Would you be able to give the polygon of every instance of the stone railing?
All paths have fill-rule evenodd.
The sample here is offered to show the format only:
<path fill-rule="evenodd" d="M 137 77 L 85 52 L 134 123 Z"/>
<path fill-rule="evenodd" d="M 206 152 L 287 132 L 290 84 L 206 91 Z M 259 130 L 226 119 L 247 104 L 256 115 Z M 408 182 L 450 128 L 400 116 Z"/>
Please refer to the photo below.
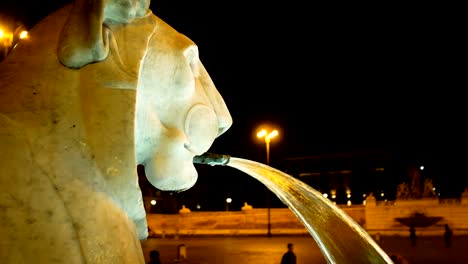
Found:
<path fill-rule="evenodd" d="M 409 227 L 398 221 L 397 218 L 409 218 L 415 215 L 419 215 L 429 221 L 432 219 L 438 219 L 431 225 L 427 227 L 420 227 L 416 226 L 416 231 L 418 234 L 431 235 L 439 235 L 443 234 L 446 223 L 453 230 L 455 234 L 468 234 L 468 195 L 464 194 L 460 199 L 455 199 L 447 200 L 434 198 L 418 199 L 398 200 L 391 202 L 377 202 L 374 197 L 369 197 L 366 201 L 365 215 L 366 223 L 364 226 L 369 233 L 375 234 L 377 233 L 391 235 L 409 235 Z"/>
<path fill-rule="evenodd" d="M 181 209 L 179 214 L 148 214 L 147 217 L 150 230 L 150 235 L 155 236 L 196 235 L 262 235 L 267 234 L 268 220 L 268 213 L 266 208 L 252 209 L 251 207 L 246 210 L 238 211 L 208 212 L 193 212 L 184 208 Z M 287 235 L 291 234 L 304 235 L 309 234 L 303 225 L 289 208 L 271 208 L 270 213 L 271 233 L 275 235 Z M 365 221 L 364 206 L 347 206 L 342 209 L 358 223 L 364 225 Z"/>
<path fill-rule="evenodd" d="M 442 218 L 431 226 L 427 227 L 416 227 L 417 235 L 439 235 L 443 233 L 445 224 L 449 225 L 455 234 L 468 234 L 468 191 L 460 199 L 452 200 L 441 200 L 436 198 L 400 200 L 388 202 L 377 202 L 374 197 L 367 197 L 366 205 L 340 206 L 346 213 L 371 234 L 392 235 L 409 235 L 409 227 L 399 222 L 397 218 L 410 217 L 416 213 L 429 218 Z M 178 214 L 151 214 L 147 215 L 149 227 L 153 236 L 196 235 L 262 235 L 267 234 L 268 219 L 267 209 L 261 208 L 253 208 L 246 204 L 241 211 L 203 212 L 193 212 L 187 208 L 183 207 Z M 276 235 L 283 234 L 309 234 L 303 225 L 289 208 L 271 208 L 270 213 L 271 233 Z"/>

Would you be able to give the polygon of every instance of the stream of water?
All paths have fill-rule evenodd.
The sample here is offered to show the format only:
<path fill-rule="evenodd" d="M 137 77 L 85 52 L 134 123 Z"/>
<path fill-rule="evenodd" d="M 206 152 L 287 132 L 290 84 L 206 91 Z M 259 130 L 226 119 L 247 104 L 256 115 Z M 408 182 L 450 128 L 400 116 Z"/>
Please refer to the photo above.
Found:
<path fill-rule="evenodd" d="M 239 170 L 253 177 L 262 183 L 274 193 L 283 203 L 289 207 L 296 216 L 304 225 L 318 245 L 328 263 L 351 263 L 355 264 L 362 263 L 393 263 L 389 257 L 370 236 L 367 231 L 342 210 L 319 192 L 303 182 L 283 172 L 261 163 L 239 158 L 231 157 L 229 161 L 226 165 Z"/>

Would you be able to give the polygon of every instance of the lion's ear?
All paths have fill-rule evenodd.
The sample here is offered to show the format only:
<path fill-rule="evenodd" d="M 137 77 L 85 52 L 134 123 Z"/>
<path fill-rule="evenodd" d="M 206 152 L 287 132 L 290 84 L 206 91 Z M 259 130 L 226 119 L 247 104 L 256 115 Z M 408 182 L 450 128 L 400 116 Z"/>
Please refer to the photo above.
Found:
<path fill-rule="evenodd" d="M 61 63 L 66 66 L 72 68 L 81 68 L 88 64 L 101 61 L 107 58 L 109 51 L 109 38 L 110 30 L 103 23 L 116 24 L 126 24 L 132 22 L 133 18 L 145 16 L 149 11 L 150 0 L 75 0 L 71 9 L 70 14 L 61 32 L 58 45 L 58 57 Z"/>
<path fill-rule="evenodd" d="M 61 63 L 66 66 L 72 68 L 80 68 L 90 63 L 101 61 L 105 59 L 109 53 L 108 36 L 108 29 L 103 28 L 104 10 L 105 0 L 95 0 L 91 1 L 83 0 L 76 0 L 73 4 L 68 18 L 64 26 L 60 35 L 58 47 L 58 57 Z"/>

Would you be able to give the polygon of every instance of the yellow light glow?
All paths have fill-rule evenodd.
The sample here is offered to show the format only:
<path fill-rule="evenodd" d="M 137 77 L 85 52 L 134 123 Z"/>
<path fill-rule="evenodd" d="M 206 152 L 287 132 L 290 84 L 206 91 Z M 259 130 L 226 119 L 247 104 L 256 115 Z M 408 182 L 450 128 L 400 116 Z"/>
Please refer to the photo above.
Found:
<path fill-rule="evenodd" d="M 3 38 L 5 36 L 5 32 L 1 29 L 0 30 L 0 38 Z"/>
<path fill-rule="evenodd" d="M 267 135 L 267 139 L 268 137 L 270 139 L 275 137 L 279 134 L 277 130 L 273 130 L 272 132 Z"/>
<path fill-rule="evenodd" d="M 20 32 L 19 37 L 20 39 L 24 39 L 28 38 L 28 31 L 23 30 L 23 31 Z"/>
<path fill-rule="evenodd" d="M 268 132 L 264 129 L 262 130 L 257 133 L 257 137 L 260 138 L 264 137 L 267 133 Z"/>
<path fill-rule="evenodd" d="M 279 135 L 279 134 L 278 130 L 274 130 L 270 132 L 269 133 L 266 129 L 262 129 L 257 133 L 257 137 L 260 138 L 264 138 L 266 142 L 267 141 L 269 142 L 271 139 Z"/>
<path fill-rule="evenodd" d="M 257 131 L 257 137 L 260 138 L 264 138 L 265 146 L 266 144 L 266 164 L 269 165 L 270 159 L 270 142 L 272 138 L 277 136 L 280 133 L 276 130 L 274 130 L 270 132 L 268 132 L 266 128 L 262 128 L 264 129 L 260 129 L 258 133 Z"/>

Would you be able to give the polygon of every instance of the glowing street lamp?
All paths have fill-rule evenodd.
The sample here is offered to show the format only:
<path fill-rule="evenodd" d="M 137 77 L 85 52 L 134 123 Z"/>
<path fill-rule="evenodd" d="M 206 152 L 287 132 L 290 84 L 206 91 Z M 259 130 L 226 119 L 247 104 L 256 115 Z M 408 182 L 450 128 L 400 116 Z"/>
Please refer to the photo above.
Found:
<path fill-rule="evenodd" d="M 232 201 L 232 200 L 233 199 L 228 197 L 226 200 L 226 211 L 228 211 L 229 205 Z"/>
<path fill-rule="evenodd" d="M 257 133 L 257 137 L 260 138 L 264 138 L 266 145 L 266 164 L 269 165 L 270 155 L 270 143 L 271 139 L 275 137 L 279 134 L 277 130 L 274 130 L 270 132 L 267 132 L 267 130 L 263 129 Z"/>
<path fill-rule="evenodd" d="M 27 39 L 28 37 L 28 31 L 22 29 L 25 27 L 20 26 L 15 29 L 14 32 L 10 32 L 7 28 L 0 28 L 0 42 L 2 43 L 4 50 L 3 58 L 6 58 L 10 50 L 10 49 L 13 45 L 19 39 Z M 17 39 L 14 38 L 16 37 Z"/>
<path fill-rule="evenodd" d="M 279 134 L 277 130 L 272 130 L 274 131 L 269 132 L 265 129 L 261 129 L 257 134 L 257 137 L 260 138 L 264 138 L 264 139 L 266 146 L 266 164 L 269 165 L 270 161 L 270 143 L 271 139 L 275 137 Z M 267 207 L 268 223 L 268 227 L 267 236 L 270 237 L 272 236 L 271 231 L 271 221 L 270 212 L 271 206 L 270 202 L 271 198 L 271 194 L 269 190 L 268 189 L 267 196 Z"/>
<path fill-rule="evenodd" d="M 28 31 L 22 30 L 19 34 L 19 38 L 22 39 L 27 39 L 28 37 Z"/>
<path fill-rule="evenodd" d="M 4 30 L 0 28 L 0 39 L 2 42 L 4 50 L 4 57 L 5 59 L 8 54 L 9 50 L 9 47 L 11 47 L 13 40 L 13 34 Z"/>

